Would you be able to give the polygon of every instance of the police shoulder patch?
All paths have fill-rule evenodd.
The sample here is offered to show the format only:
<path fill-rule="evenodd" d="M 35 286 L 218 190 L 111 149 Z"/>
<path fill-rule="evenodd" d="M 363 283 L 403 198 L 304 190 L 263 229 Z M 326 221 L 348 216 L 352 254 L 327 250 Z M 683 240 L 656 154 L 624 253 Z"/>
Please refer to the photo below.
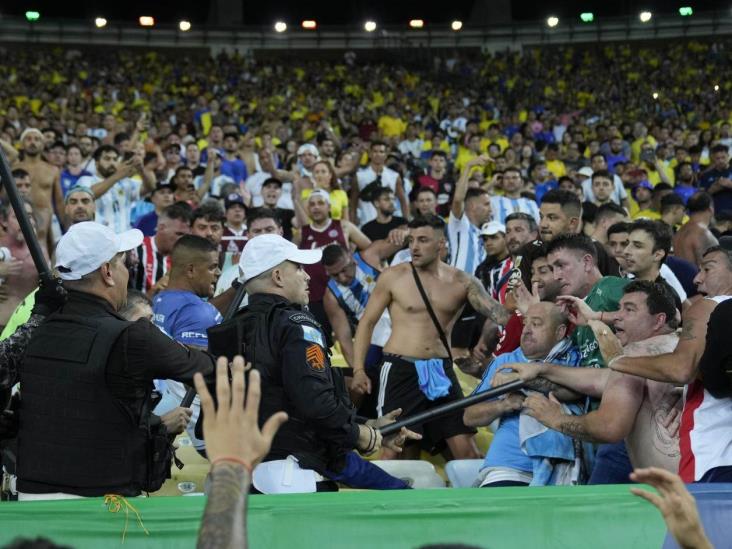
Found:
<path fill-rule="evenodd" d="M 306 349 L 306 361 L 310 367 L 314 370 L 319 371 L 323 371 L 325 368 L 325 355 L 323 349 L 319 345 L 311 344 Z"/>
<path fill-rule="evenodd" d="M 317 326 L 321 326 L 319 324 L 311 314 L 303 312 L 299 312 L 289 316 L 289 320 L 295 323 L 300 324 L 306 322 L 313 324 Z"/>
<path fill-rule="evenodd" d="M 301 326 L 303 333 L 303 338 L 310 343 L 314 343 L 324 348 L 325 348 L 325 344 L 321 333 L 319 329 L 309 326 L 304 325 Z"/>

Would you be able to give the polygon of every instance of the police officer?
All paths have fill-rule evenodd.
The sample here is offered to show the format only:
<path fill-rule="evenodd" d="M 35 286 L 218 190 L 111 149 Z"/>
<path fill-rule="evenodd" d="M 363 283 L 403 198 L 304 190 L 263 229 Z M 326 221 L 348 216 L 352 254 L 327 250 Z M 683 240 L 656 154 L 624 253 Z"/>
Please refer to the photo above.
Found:
<path fill-rule="evenodd" d="M 150 413 L 154 405 L 152 393 L 154 379 L 173 379 L 191 384 L 194 373 L 201 372 L 212 383 L 214 360 L 209 354 L 189 349 L 173 341 L 147 320 L 127 322 L 117 313 L 126 303 L 128 275 L 124 253 L 141 245 L 143 234 L 135 229 L 117 235 L 108 227 L 92 222 L 73 225 L 57 245 L 55 266 L 68 292 L 68 301 L 35 330 L 29 342 L 20 374 L 22 394 L 18 440 L 18 463 L 17 470 L 19 499 L 40 499 L 67 495 L 100 496 L 110 493 L 131 496 L 158 489 L 170 473 L 171 448 L 165 427 Z"/>
<path fill-rule="evenodd" d="M 235 317 L 231 324 L 218 327 L 222 334 L 232 328 L 243 335 L 236 347 L 228 349 L 227 355 L 243 354 L 261 374 L 262 391 L 260 418 L 270 417 L 274 412 L 284 410 L 290 419 L 278 432 L 265 461 L 282 460 L 294 455 L 302 468 L 313 470 L 327 479 L 358 488 L 393 489 L 406 488 L 407 484 L 360 457 L 354 450 L 372 454 L 383 445 L 400 451 L 407 437 L 416 439 L 420 436 L 404 429 L 398 435 L 382 439 L 378 428 L 394 421 L 400 410 L 396 410 L 378 421 L 358 418 L 338 368 L 331 368 L 324 334 L 319 324 L 307 310 L 309 277 L 302 266 L 321 261 L 322 250 L 302 250 L 278 235 L 261 235 L 249 241 L 240 260 L 241 279 L 249 296 L 249 305 Z M 335 483 L 325 481 L 317 489 L 332 489 Z M 211 349 L 216 349 L 210 329 L 209 338 Z"/>

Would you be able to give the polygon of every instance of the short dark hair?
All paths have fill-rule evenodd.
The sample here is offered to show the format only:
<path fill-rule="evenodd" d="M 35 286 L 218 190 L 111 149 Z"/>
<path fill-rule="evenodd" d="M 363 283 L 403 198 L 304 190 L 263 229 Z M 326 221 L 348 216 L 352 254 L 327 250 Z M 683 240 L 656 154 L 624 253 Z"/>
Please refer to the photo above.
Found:
<path fill-rule="evenodd" d="M 275 177 L 269 177 L 262 183 L 262 187 L 266 186 L 270 184 L 274 184 L 279 186 L 281 187 L 283 186 L 283 182 L 279 179 Z"/>
<path fill-rule="evenodd" d="M 107 152 L 114 152 L 119 157 L 119 152 L 116 147 L 108 144 L 104 144 L 96 148 L 93 154 L 94 162 L 99 161 L 103 154 Z"/>
<path fill-rule="evenodd" d="M 440 217 L 433 214 L 428 214 L 424 215 L 419 215 L 413 218 L 408 224 L 408 228 L 418 228 L 427 226 L 444 233 L 446 229 L 446 222 Z"/>
<path fill-rule="evenodd" d="M 673 208 L 679 206 L 683 209 L 685 206 L 683 200 L 677 193 L 672 193 L 665 196 L 661 199 L 660 211 L 662 215 L 666 213 Z"/>
<path fill-rule="evenodd" d="M 732 251 L 726 247 L 721 245 L 716 245 L 708 247 L 703 253 L 702 258 L 713 253 L 720 252 L 724 254 L 727 259 L 728 263 L 729 270 L 732 270 Z M 723 239 L 728 237 L 722 237 Z"/>
<path fill-rule="evenodd" d="M 609 227 L 607 231 L 608 238 L 611 234 L 625 233 L 629 233 L 629 228 L 632 223 L 624 222 L 617 222 Z"/>
<path fill-rule="evenodd" d="M 465 202 L 479 197 L 485 195 L 489 194 L 485 189 L 481 188 L 471 188 L 467 190 L 465 197 Z"/>
<path fill-rule="evenodd" d="M 623 207 L 619 205 L 614 202 L 609 202 L 599 207 L 596 214 L 595 219 L 597 223 L 607 218 L 617 215 L 627 216 L 627 211 Z"/>
<path fill-rule="evenodd" d="M 597 250 L 592 240 L 589 236 L 582 234 L 564 234 L 553 239 L 547 246 L 547 255 L 563 249 L 580 252 L 584 255 L 586 254 L 592 256 L 593 263 L 597 264 Z"/>
<path fill-rule="evenodd" d="M 192 217 L 192 208 L 187 202 L 177 202 L 163 209 L 162 216 L 172 220 L 180 220 L 190 224 Z"/>
<path fill-rule="evenodd" d="M 173 247 L 171 254 L 175 256 L 177 250 L 184 249 L 196 252 L 205 253 L 209 253 L 217 250 L 216 246 L 206 238 L 192 234 L 188 234 L 180 237 L 176 242 Z"/>
<path fill-rule="evenodd" d="M 372 140 L 370 144 L 369 149 L 372 149 L 377 146 L 383 146 L 388 149 L 388 147 L 387 143 L 381 140 Z"/>
<path fill-rule="evenodd" d="M 431 153 L 430 158 L 431 159 L 437 156 L 443 157 L 447 162 L 448 158 L 447 154 L 445 151 L 437 149 L 433 149 Z"/>
<path fill-rule="evenodd" d="M 247 225 L 249 226 L 255 221 L 261 219 L 273 219 L 279 228 L 283 225 L 277 213 L 273 209 L 265 207 L 260 207 L 258 208 L 254 208 L 249 210 L 247 214 Z"/>
<path fill-rule="evenodd" d="M 552 150 L 550 151 L 558 152 L 559 150 L 559 146 L 555 143 L 549 143 L 546 147 L 547 150 Z"/>
<path fill-rule="evenodd" d="M 124 132 L 120 132 L 115 135 L 113 142 L 115 146 L 117 146 L 121 144 L 125 141 L 126 141 L 130 140 L 130 136 L 128 133 Z"/>
<path fill-rule="evenodd" d="M 182 165 L 177 167 L 172 178 L 172 180 L 177 180 L 178 177 L 181 171 L 188 171 L 193 172 L 193 171 L 189 166 L 185 165 Z"/>
<path fill-rule="evenodd" d="M 725 145 L 720 143 L 720 144 L 715 145 L 711 148 L 710 153 L 711 154 L 719 153 L 720 152 L 729 153 L 729 148 Z"/>
<path fill-rule="evenodd" d="M 436 198 L 437 197 L 437 193 L 430 187 L 425 186 L 421 186 L 416 190 L 415 195 L 415 200 L 419 194 L 427 192 L 431 194 Z"/>
<path fill-rule="evenodd" d="M 553 189 L 544 194 L 541 202 L 549 204 L 559 204 L 562 210 L 569 215 L 576 217 L 581 217 L 582 205 L 578 196 L 574 193 L 570 191 L 559 189 Z"/>
<path fill-rule="evenodd" d="M 29 172 L 24 169 L 20 168 L 17 168 L 12 170 L 11 174 L 14 179 L 29 177 L 30 176 Z"/>
<path fill-rule="evenodd" d="M 191 225 L 193 225 L 197 219 L 202 218 L 210 222 L 219 222 L 223 224 L 226 218 L 224 211 L 218 202 L 205 202 L 194 210 L 191 219 Z"/>
<path fill-rule="evenodd" d="M 613 175 L 607 170 L 598 170 L 592 173 L 591 180 L 594 182 L 595 179 L 601 177 L 607 179 L 609 179 L 612 183 L 614 180 Z"/>
<path fill-rule="evenodd" d="M 506 226 L 509 221 L 525 221 L 528 225 L 529 231 L 536 231 L 538 228 L 537 222 L 533 216 L 527 213 L 523 212 L 514 212 L 505 217 L 505 222 Z"/>
<path fill-rule="evenodd" d="M 377 201 L 383 197 L 383 196 L 391 194 L 392 196 L 395 192 L 390 188 L 385 186 L 381 186 L 371 193 L 371 201 L 373 202 Z"/>
<path fill-rule="evenodd" d="M 678 326 L 678 321 L 676 317 L 676 313 L 677 309 L 674 297 L 670 288 L 665 284 L 644 280 L 634 280 L 623 288 L 623 295 L 638 292 L 646 294 L 646 305 L 650 314 L 654 315 L 662 313 L 666 315 L 666 325 L 670 328 L 675 330 Z"/>
<path fill-rule="evenodd" d="M 228 138 L 233 138 L 238 141 L 239 137 L 239 133 L 237 132 L 225 132 L 223 136 L 223 140 L 227 139 Z"/>
<path fill-rule="evenodd" d="M 323 265 L 328 266 L 335 264 L 339 260 L 343 257 L 348 255 L 348 253 L 343 247 L 338 244 L 332 244 L 327 246 L 323 250 L 322 257 L 322 261 Z"/>
<path fill-rule="evenodd" d="M 514 166 L 507 166 L 503 172 L 504 175 L 509 172 L 513 172 L 518 174 L 519 178 L 523 181 L 523 176 L 520 169 L 518 167 Z"/>
<path fill-rule="evenodd" d="M 687 204 L 687 210 L 691 213 L 695 213 L 702 212 L 708 210 L 712 206 L 713 200 L 710 194 L 703 192 L 697 192 L 688 199 Z"/>
<path fill-rule="evenodd" d="M 631 224 L 629 228 L 630 232 L 638 230 L 643 231 L 653 239 L 653 245 L 652 252 L 659 250 L 664 250 L 664 255 L 661 265 L 670 253 L 672 243 L 673 235 L 670 227 L 664 223 L 659 221 L 647 219 L 638 219 Z"/>

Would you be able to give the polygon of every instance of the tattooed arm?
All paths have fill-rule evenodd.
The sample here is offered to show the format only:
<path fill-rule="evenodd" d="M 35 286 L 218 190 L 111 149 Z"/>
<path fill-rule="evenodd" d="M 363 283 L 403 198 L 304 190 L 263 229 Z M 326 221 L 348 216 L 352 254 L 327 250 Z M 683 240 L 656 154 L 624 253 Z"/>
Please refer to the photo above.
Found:
<path fill-rule="evenodd" d="M 200 529 L 197 547 L 201 549 L 211 549 L 246 548 L 246 498 L 249 487 L 251 470 L 268 454 L 274 436 L 281 425 L 288 418 L 284 412 L 279 412 L 267 419 L 260 432 L 258 424 L 258 412 L 261 393 L 259 373 L 253 369 L 249 375 L 249 386 L 245 405 L 244 359 L 238 355 L 233 361 L 231 386 L 228 379 L 228 361 L 225 356 L 218 359 L 216 370 L 216 388 L 218 404 L 217 409 L 200 373 L 195 375 L 194 383 L 200 397 L 204 436 L 208 456 L 212 463 L 211 475 L 212 483 Z"/>
<path fill-rule="evenodd" d="M 508 323 L 510 316 L 509 312 L 497 301 L 489 295 L 479 280 L 474 276 L 465 274 L 461 272 L 467 292 L 467 300 L 470 304 L 477 312 L 490 319 L 497 324 L 504 326 Z"/>
<path fill-rule="evenodd" d="M 631 358 L 623 356 L 611 362 L 608 366 L 613 370 L 663 382 L 667 382 L 679 384 L 687 384 L 695 378 L 700 360 L 705 348 L 707 325 L 711 313 L 716 306 L 714 301 L 707 299 L 702 299 L 691 306 L 683 316 L 683 326 L 676 349 L 671 353 L 653 356 Z"/>

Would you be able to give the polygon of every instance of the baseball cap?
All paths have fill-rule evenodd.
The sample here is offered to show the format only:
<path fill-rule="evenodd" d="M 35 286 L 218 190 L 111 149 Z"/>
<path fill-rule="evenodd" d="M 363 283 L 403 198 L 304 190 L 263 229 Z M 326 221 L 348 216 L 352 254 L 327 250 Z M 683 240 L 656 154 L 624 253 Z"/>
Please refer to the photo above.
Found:
<path fill-rule="evenodd" d="M 177 185 L 171 181 L 165 182 L 167 181 L 160 181 L 156 183 L 156 184 L 152 194 L 153 194 L 158 191 L 164 189 L 169 189 L 173 192 L 175 192 L 177 188 Z"/>
<path fill-rule="evenodd" d="M 314 189 L 310 194 L 307 199 L 308 201 L 314 197 L 319 197 L 323 199 L 329 204 L 330 204 L 330 196 L 328 192 L 326 190 L 322 189 Z"/>
<path fill-rule="evenodd" d="M 297 152 L 297 156 L 300 156 L 306 152 L 310 152 L 313 156 L 318 157 L 320 156 L 319 152 L 316 146 L 310 143 L 305 143 L 298 148 Z"/>
<path fill-rule="evenodd" d="M 82 222 L 72 226 L 60 240 L 56 249 L 56 259 L 55 266 L 62 280 L 79 280 L 84 276 L 98 269 L 106 262 L 110 261 L 116 254 L 134 249 L 143 242 L 143 233 L 137 229 L 133 229 L 117 234 L 110 228 L 95 222 Z"/>
<path fill-rule="evenodd" d="M 493 221 L 483 224 L 480 232 L 480 236 L 492 236 L 500 232 L 505 234 L 506 230 L 505 225 L 497 221 Z"/>
<path fill-rule="evenodd" d="M 580 168 L 577 173 L 586 177 L 591 177 L 593 173 L 593 171 L 591 167 L 586 166 L 581 168 Z"/>
<path fill-rule="evenodd" d="M 240 280 L 243 284 L 287 260 L 298 264 L 314 264 L 320 262 L 322 257 L 322 250 L 301 250 L 296 245 L 280 236 L 272 234 L 264 234 L 252 238 L 245 246 L 239 262 Z"/>
<path fill-rule="evenodd" d="M 224 202 L 226 211 L 232 206 L 235 205 L 240 205 L 245 208 L 246 208 L 243 197 L 237 193 L 231 193 L 226 197 Z"/>
<path fill-rule="evenodd" d="M 645 188 L 652 191 L 654 187 L 653 186 L 648 180 L 641 180 L 637 185 L 633 187 L 631 193 L 634 199 L 636 199 L 637 190 L 640 188 Z"/>

